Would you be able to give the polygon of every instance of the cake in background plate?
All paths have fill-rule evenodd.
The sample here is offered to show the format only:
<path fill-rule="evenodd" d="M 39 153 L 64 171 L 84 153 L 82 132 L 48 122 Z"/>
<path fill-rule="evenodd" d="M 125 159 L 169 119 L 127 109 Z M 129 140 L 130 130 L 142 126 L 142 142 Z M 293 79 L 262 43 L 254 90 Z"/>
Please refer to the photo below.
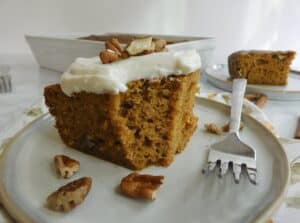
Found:
<path fill-rule="evenodd" d="M 133 41 L 124 49 L 119 48 L 116 41 L 111 41 L 114 47 L 106 43 L 106 51 L 101 53 L 103 60 L 103 53 L 107 56 L 113 54 L 117 57 L 105 64 L 98 58 L 78 58 L 62 76 L 61 83 L 45 87 L 44 93 L 45 100 L 50 112 L 56 118 L 56 127 L 64 143 L 70 147 L 132 169 L 141 169 L 149 165 L 168 166 L 173 160 L 175 154 L 182 152 L 197 126 L 197 117 L 193 114 L 194 96 L 198 89 L 199 71 L 201 64 L 200 58 L 195 50 L 175 52 L 166 52 L 162 49 L 155 48 L 155 40 L 143 44 L 139 39 L 137 46 Z"/>
<path fill-rule="evenodd" d="M 228 57 L 228 61 L 229 71 L 231 78 L 246 78 L 249 84 L 274 85 L 286 85 L 288 80 L 288 76 L 290 68 L 290 65 L 295 56 L 295 51 L 265 51 L 251 50 L 249 51 L 239 51 L 232 54 Z"/>

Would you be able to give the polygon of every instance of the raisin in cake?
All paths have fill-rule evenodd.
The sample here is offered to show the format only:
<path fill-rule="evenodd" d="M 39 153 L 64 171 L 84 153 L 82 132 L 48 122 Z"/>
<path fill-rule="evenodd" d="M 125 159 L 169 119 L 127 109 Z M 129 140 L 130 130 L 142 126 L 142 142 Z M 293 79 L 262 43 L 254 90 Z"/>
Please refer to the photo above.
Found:
<path fill-rule="evenodd" d="M 141 169 L 149 165 L 168 166 L 172 161 L 176 153 L 180 153 L 185 147 L 197 126 L 197 117 L 193 114 L 194 96 L 198 90 L 199 70 L 201 64 L 199 55 L 194 50 L 177 52 L 162 52 L 126 58 L 109 64 L 102 64 L 98 58 L 91 58 L 87 59 L 81 58 L 77 59 L 62 76 L 61 83 L 45 87 L 44 93 L 45 100 L 50 112 L 56 118 L 56 127 L 64 143 L 70 147 L 132 169 Z"/>
<path fill-rule="evenodd" d="M 259 51 L 253 50 L 251 51 L 239 51 L 232 54 L 228 57 L 228 61 L 229 71 L 231 78 L 246 78 L 249 84 L 276 85 L 286 85 L 288 79 L 289 67 L 296 53 L 292 51 Z"/>

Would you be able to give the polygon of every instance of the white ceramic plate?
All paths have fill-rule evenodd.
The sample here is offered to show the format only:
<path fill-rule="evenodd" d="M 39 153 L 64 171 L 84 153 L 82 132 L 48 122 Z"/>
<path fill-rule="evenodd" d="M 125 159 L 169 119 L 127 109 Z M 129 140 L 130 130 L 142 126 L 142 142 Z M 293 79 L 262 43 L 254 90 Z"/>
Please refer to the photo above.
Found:
<path fill-rule="evenodd" d="M 288 85 L 284 86 L 279 86 L 257 85 L 253 85 L 251 84 L 247 85 L 247 92 L 262 93 L 266 95 L 271 99 L 278 100 L 300 100 L 300 75 L 290 73 L 288 80 Z M 228 70 L 227 65 L 223 64 L 217 64 L 209 66 L 205 70 L 205 74 L 209 82 L 215 86 L 219 88 L 223 89 L 227 91 L 231 91 L 232 86 L 232 82 L 229 78 L 229 74 Z"/>
<path fill-rule="evenodd" d="M 241 134 L 242 139 L 256 148 L 258 161 L 258 186 L 251 185 L 244 175 L 240 184 L 236 186 L 230 173 L 225 178 L 220 179 L 212 175 L 206 177 L 201 174 L 201 170 L 206 161 L 207 151 L 207 145 L 220 140 L 220 136 L 211 135 L 203 131 L 203 125 L 211 121 L 221 125 L 228 121 L 228 106 L 206 99 L 196 99 L 195 111 L 200 120 L 196 131 L 184 152 L 176 157 L 173 164 L 167 168 L 149 167 L 140 172 L 165 176 L 165 182 L 158 192 L 157 201 L 151 202 L 130 199 L 119 194 L 116 190 L 121 178 L 132 171 L 68 148 L 61 141 L 56 130 L 53 126 L 54 122 L 48 114 L 39 118 L 20 132 L 6 144 L 6 148 L 1 160 L 0 175 L 0 191 L 2 203 L 12 215 L 21 222 L 62 222 L 66 223 L 99 222 L 173 222 L 198 222 L 213 223 L 217 222 L 230 223 L 241 223 L 258 222 L 265 223 L 280 205 L 286 194 L 289 178 L 289 165 L 285 152 L 275 136 L 256 120 L 247 115 L 242 116 L 246 127 Z M 91 176 L 93 180 L 93 186 L 85 202 L 73 211 L 67 214 L 56 213 L 46 209 L 44 205 L 47 195 L 71 180 L 59 179 L 53 170 L 52 163 L 53 156 L 60 153 L 71 156 L 81 162 L 81 171 L 73 177 L 74 180 L 82 176 Z"/>

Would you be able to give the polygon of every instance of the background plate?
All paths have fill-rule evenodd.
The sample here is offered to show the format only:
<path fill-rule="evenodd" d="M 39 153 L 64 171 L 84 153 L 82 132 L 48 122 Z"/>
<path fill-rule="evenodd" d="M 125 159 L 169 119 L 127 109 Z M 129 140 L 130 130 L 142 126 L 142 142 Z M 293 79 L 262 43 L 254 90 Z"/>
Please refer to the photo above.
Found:
<path fill-rule="evenodd" d="M 247 92 L 251 92 L 260 93 L 267 95 L 270 99 L 279 100 L 285 100 L 289 101 L 294 100 L 300 100 L 300 75 L 290 73 L 288 80 L 288 85 L 284 86 L 253 85 L 251 84 L 247 85 Z M 223 89 L 227 91 L 231 91 L 232 87 L 232 81 L 227 78 L 229 78 L 229 74 L 227 65 L 223 64 L 217 64 L 209 66 L 205 70 L 205 74 L 209 82 L 215 86 L 219 88 Z"/>
<path fill-rule="evenodd" d="M 212 175 L 206 177 L 201 174 L 201 170 L 206 161 L 207 151 L 207 145 L 221 139 L 220 136 L 211 135 L 203 131 L 203 125 L 211 121 L 221 125 L 228 122 L 228 107 L 219 103 L 203 99 L 196 99 L 195 112 L 200 120 L 196 131 L 184 152 L 176 157 L 173 164 L 167 168 L 150 167 L 142 171 L 144 173 L 161 174 L 165 176 L 165 182 L 158 192 L 158 197 L 156 201 L 150 202 L 129 199 L 120 195 L 116 190 L 121 178 L 132 171 L 68 148 L 61 141 L 56 130 L 53 126 L 54 122 L 49 115 L 41 117 L 24 129 L 7 144 L 6 149 L 2 157 L 0 171 L 0 191 L 2 202 L 12 216 L 22 222 L 63 222 L 67 223 L 92 222 L 116 222 L 186 222 L 200 222 L 213 223 L 217 222 L 230 223 L 266 222 L 283 200 L 286 192 L 289 178 L 289 166 L 285 152 L 275 136 L 259 123 L 249 116 L 243 115 L 243 121 L 246 126 L 241 135 L 242 139 L 257 149 L 258 165 L 258 186 L 252 186 L 244 175 L 240 185 L 234 184 L 233 178 L 230 173 L 224 178 L 220 179 Z M 53 156 L 60 153 L 71 156 L 81 162 L 81 170 L 71 180 L 84 176 L 91 176 L 93 180 L 93 186 L 85 202 L 70 213 L 65 214 L 57 213 L 47 210 L 44 205 L 47 195 L 70 180 L 59 179 L 52 166 Z"/>

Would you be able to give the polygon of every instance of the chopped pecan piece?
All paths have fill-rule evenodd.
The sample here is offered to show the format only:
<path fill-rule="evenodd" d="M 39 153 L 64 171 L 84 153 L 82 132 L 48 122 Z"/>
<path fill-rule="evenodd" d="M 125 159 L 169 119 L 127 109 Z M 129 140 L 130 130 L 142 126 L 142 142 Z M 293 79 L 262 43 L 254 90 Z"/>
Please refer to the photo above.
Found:
<path fill-rule="evenodd" d="M 105 46 L 107 50 L 108 49 L 113 51 L 119 56 L 121 56 L 123 50 L 122 49 L 118 40 L 119 39 L 113 38 L 105 42 Z"/>
<path fill-rule="evenodd" d="M 126 58 L 123 50 L 118 40 L 119 39 L 113 38 L 105 42 L 105 50 L 100 52 L 99 55 L 100 59 L 104 65 L 110 63 Z"/>
<path fill-rule="evenodd" d="M 125 59 L 131 56 L 135 56 L 153 53 L 154 52 L 159 52 L 164 51 L 167 49 L 165 47 L 167 43 L 165 40 L 161 39 L 154 39 L 150 36 L 151 37 L 145 37 L 134 39 L 123 49 L 122 48 L 118 40 L 119 39 L 113 38 L 105 42 L 105 50 L 100 52 L 99 56 L 103 64 L 106 64 L 114 62 L 123 59 Z"/>
<path fill-rule="evenodd" d="M 47 199 L 46 206 L 50 209 L 56 211 L 63 212 L 67 212 L 75 208 L 75 207 L 83 202 L 90 190 L 92 182 L 92 179 L 89 177 L 84 177 L 77 180 L 71 182 L 61 187 L 56 191 L 49 195 Z"/>
<path fill-rule="evenodd" d="M 214 123 L 207 123 L 209 124 L 205 124 L 205 126 L 204 126 L 206 131 L 213 134 L 221 135 L 222 133 L 222 129 L 219 127 Z"/>
<path fill-rule="evenodd" d="M 126 50 L 130 56 L 134 56 L 143 54 L 147 54 L 155 51 L 155 44 L 153 44 L 152 39 L 152 37 L 145 37 L 143 38 L 139 38 L 132 40 L 126 48 Z"/>
<path fill-rule="evenodd" d="M 162 39 L 156 39 L 155 41 L 154 39 L 155 47 L 155 52 L 159 52 L 164 51 L 167 44 L 166 40 Z"/>
<path fill-rule="evenodd" d="M 266 103 L 267 103 L 268 99 L 267 95 L 261 94 L 250 93 L 245 95 L 245 98 L 257 105 L 259 108 L 263 108 Z"/>
<path fill-rule="evenodd" d="M 121 58 L 124 59 L 128 58 L 129 56 L 128 52 L 127 51 L 123 51 L 121 54 Z"/>
<path fill-rule="evenodd" d="M 74 173 L 78 171 L 80 167 L 80 163 L 76 160 L 64 155 L 56 155 L 54 158 L 54 163 L 55 167 L 61 176 L 65 178 L 69 178 L 74 175 Z"/>
<path fill-rule="evenodd" d="M 156 176 L 143 174 L 133 173 L 132 173 L 127 176 L 123 178 L 120 185 L 120 189 L 123 194 L 130 197 L 135 198 L 139 198 L 143 199 L 152 200 L 156 199 L 156 192 L 157 190 L 163 182 L 164 178 L 164 176 Z"/>
<path fill-rule="evenodd" d="M 229 132 L 229 130 L 230 124 L 228 123 L 223 126 L 222 127 L 222 131 L 225 132 Z M 240 124 L 239 131 L 243 130 L 244 127 L 244 123 L 242 121 Z"/>
<path fill-rule="evenodd" d="M 103 64 L 106 64 L 114 62 L 120 59 L 119 58 L 118 54 L 115 51 L 108 49 L 107 50 L 100 52 L 99 56 Z"/>

